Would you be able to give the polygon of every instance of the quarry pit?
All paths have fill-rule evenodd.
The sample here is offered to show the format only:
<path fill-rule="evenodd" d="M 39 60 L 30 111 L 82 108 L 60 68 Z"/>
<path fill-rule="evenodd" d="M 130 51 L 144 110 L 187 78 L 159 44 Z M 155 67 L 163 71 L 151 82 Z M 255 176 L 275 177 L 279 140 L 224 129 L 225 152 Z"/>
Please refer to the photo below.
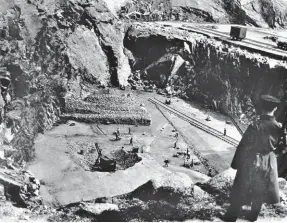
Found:
<path fill-rule="evenodd" d="M 143 104 L 153 120 L 150 126 L 115 124 L 88 124 L 75 122 L 75 126 L 69 122 L 55 127 L 43 135 L 39 135 L 35 142 L 36 155 L 35 161 L 27 168 L 46 184 L 41 187 L 41 193 L 45 203 L 52 205 L 65 205 L 83 200 L 91 200 L 103 197 L 115 196 L 127 193 L 134 190 L 141 185 L 148 181 L 166 173 L 170 172 L 187 174 L 194 184 L 208 180 L 211 176 L 207 176 L 210 168 L 214 170 L 213 175 L 228 169 L 235 151 L 235 147 L 191 125 L 185 121 L 158 108 L 147 99 L 156 97 L 160 100 L 164 101 L 166 97 L 153 93 L 131 91 L 130 94 L 135 94 L 138 100 Z M 98 143 L 105 153 L 123 150 L 127 152 L 136 147 L 140 148 L 139 157 L 143 156 L 141 160 L 124 170 L 117 170 L 111 173 L 91 171 L 82 164 L 80 160 L 82 155 L 76 154 L 81 148 L 94 147 L 93 143 Z M 212 121 L 206 122 L 206 109 L 195 107 L 178 98 L 174 98 L 172 103 L 175 108 L 185 110 L 187 114 L 195 116 L 201 122 L 205 122 L 214 128 L 223 130 L 227 127 L 228 135 L 240 140 L 241 136 L 232 124 L 225 124 L 230 118 L 213 111 L 208 111 Z M 209 166 L 203 164 L 190 146 L 191 144 L 195 146 L 195 150 L 200 153 L 203 158 L 210 161 Z M 119 128 L 121 133 L 121 140 L 115 142 L 113 132 Z M 186 159 L 184 154 L 188 148 L 192 158 Z M 184 163 L 190 163 L 193 158 L 194 167 L 184 167 Z M 170 160 L 168 167 L 163 167 L 166 159 Z M 129 145 L 131 137 L 133 137 L 133 145 Z M 118 94 L 123 93 L 119 90 Z M 131 128 L 131 134 L 128 133 Z M 179 133 L 178 137 L 174 136 Z"/>

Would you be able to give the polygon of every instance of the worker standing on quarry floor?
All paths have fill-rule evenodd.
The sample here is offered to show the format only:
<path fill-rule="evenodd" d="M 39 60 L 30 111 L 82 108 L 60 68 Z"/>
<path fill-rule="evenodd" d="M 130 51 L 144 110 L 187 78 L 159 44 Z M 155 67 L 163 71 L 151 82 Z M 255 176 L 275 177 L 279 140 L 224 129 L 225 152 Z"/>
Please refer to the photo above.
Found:
<path fill-rule="evenodd" d="M 251 212 L 249 218 L 250 221 L 256 221 L 260 212 L 263 203 L 271 204 L 280 203 L 277 164 L 277 160 L 274 152 L 276 148 L 280 135 L 280 124 L 275 119 L 274 114 L 280 101 L 277 99 L 269 95 L 263 95 L 260 100 L 262 113 L 259 120 L 254 121 L 247 129 L 240 142 L 235 153 L 231 166 L 233 169 L 237 169 L 237 173 L 234 182 L 230 198 L 230 205 L 223 219 L 224 221 L 235 222 L 243 205 L 251 205 Z"/>
<path fill-rule="evenodd" d="M 174 148 L 177 148 L 177 139 L 174 144 Z"/>
<path fill-rule="evenodd" d="M 227 134 L 227 131 L 225 127 L 224 129 L 224 136 L 228 135 Z"/>

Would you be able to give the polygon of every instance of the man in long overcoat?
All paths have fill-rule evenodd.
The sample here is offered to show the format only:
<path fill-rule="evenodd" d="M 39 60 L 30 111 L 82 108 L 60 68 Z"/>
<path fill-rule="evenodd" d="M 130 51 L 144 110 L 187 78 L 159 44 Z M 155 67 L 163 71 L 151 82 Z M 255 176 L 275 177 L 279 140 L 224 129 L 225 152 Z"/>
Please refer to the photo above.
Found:
<path fill-rule="evenodd" d="M 261 114 L 260 119 L 249 125 L 238 146 L 231 164 L 231 167 L 237 171 L 230 197 L 230 205 L 224 217 L 224 220 L 230 222 L 235 222 L 243 205 L 251 205 L 251 212 L 249 218 L 250 221 L 256 221 L 260 212 L 263 203 L 272 204 L 279 202 L 279 190 L 278 177 L 277 162 L 275 152 L 280 135 L 281 126 L 275 119 L 274 114 L 280 101 L 277 99 L 269 95 L 263 95 L 261 98 Z"/>

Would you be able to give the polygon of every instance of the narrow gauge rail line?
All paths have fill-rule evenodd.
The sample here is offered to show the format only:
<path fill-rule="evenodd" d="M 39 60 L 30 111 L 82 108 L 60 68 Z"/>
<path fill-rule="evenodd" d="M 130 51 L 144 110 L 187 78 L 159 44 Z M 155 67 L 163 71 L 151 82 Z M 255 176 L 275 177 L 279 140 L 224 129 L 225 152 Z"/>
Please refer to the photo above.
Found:
<path fill-rule="evenodd" d="M 262 49 L 264 50 L 259 50 L 255 48 L 253 48 L 253 50 L 258 51 L 260 51 L 260 53 L 265 53 L 268 55 L 272 54 L 273 56 L 277 56 L 275 57 L 281 59 L 286 59 L 287 55 L 287 52 L 283 50 L 277 48 L 273 45 L 269 43 L 263 43 L 259 41 L 251 39 L 244 39 L 241 41 L 237 41 L 231 40 L 229 35 L 225 33 L 220 32 L 216 30 L 212 30 L 201 27 L 193 27 L 189 25 L 185 24 L 182 24 L 181 27 L 175 27 L 169 24 L 163 24 L 163 26 L 168 27 L 173 27 L 182 30 L 194 32 L 205 35 L 211 35 L 209 34 L 216 36 L 217 38 L 221 38 L 221 40 L 225 41 L 232 42 L 242 47 L 247 48 L 252 48 L 252 46 L 257 47 Z M 249 44 L 249 46 L 241 44 L 242 43 Z"/>
<path fill-rule="evenodd" d="M 224 41 L 233 42 L 242 47 L 249 48 L 253 46 L 256 47 L 260 48 L 260 50 L 258 50 L 262 53 L 271 54 L 282 59 L 286 59 L 287 55 L 286 51 L 275 48 L 273 45 L 266 43 L 263 44 L 258 41 L 249 39 L 245 39 L 241 41 L 234 41 L 229 39 L 229 35 L 222 33 L 218 31 L 211 30 L 202 28 L 196 28 L 184 25 L 178 29 L 194 32 L 196 32 L 202 34 L 210 34 L 222 39 Z M 244 45 L 241 43 L 249 44 L 249 46 L 245 45 Z M 254 48 L 252 49 L 258 51 L 256 48 Z M 266 49 L 265 51 L 263 50 Z"/>
<path fill-rule="evenodd" d="M 237 129 L 240 134 L 242 135 L 245 133 L 243 131 L 235 120 L 230 114 L 229 117 L 231 121 L 232 121 L 234 125 Z"/>
<path fill-rule="evenodd" d="M 262 47 L 266 49 L 274 51 L 279 53 L 286 54 L 286 51 L 276 48 L 277 47 L 269 43 L 263 43 L 259 41 L 251 39 L 246 38 L 240 41 L 243 43 L 251 44 L 258 47 Z M 222 33 L 218 31 L 214 30 L 210 30 L 205 28 L 197 28 L 203 31 L 209 32 L 215 35 L 220 35 L 227 38 L 228 40 L 233 41 L 235 40 L 230 40 L 230 36 L 228 34 Z"/>
<path fill-rule="evenodd" d="M 209 134 L 214 136 L 228 143 L 233 146 L 237 146 L 239 143 L 236 139 L 232 138 L 229 136 L 223 136 L 221 132 L 206 125 L 200 122 L 195 119 L 190 117 L 179 111 L 168 106 L 167 106 L 160 101 L 156 99 L 149 98 L 149 101 L 157 105 L 159 105 L 175 115 L 184 120 L 188 122 L 192 125 L 208 133 Z"/>
<path fill-rule="evenodd" d="M 241 40 L 241 42 L 244 42 L 258 46 L 263 46 L 266 48 L 274 50 L 282 53 L 286 53 L 286 51 L 282 50 L 279 49 L 275 46 L 269 43 L 263 43 L 259 41 L 252 39 L 244 38 L 246 39 Z M 229 34 L 223 33 L 219 31 L 215 30 L 213 30 L 201 27 L 197 27 L 195 28 L 203 31 L 208 32 L 215 35 L 219 35 L 228 38 L 230 38 Z M 188 26 L 183 26 L 188 28 L 189 28 Z M 267 46 L 269 46 L 269 47 L 265 47 Z"/>
<path fill-rule="evenodd" d="M 207 170 L 211 169 L 212 170 L 212 174 L 215 175 L 219 173 L 217 169 L 214 164 L 210 163 L 210 159 L 206 159 L 199 151 L 182 132 L 178 129 L 176 127 L 174 124 L 167 116 L 162 110 L 159 106 L 158 104 L 154 104 L 155 106 L 166 119 L 171 126 L 179 133 L 185 142 L 189 145 L 189 150 L 190 148 L 192 152 L 193 151 L 194 154 L 201 162 L 207 169 Z M 214 154 L 214 156 L 219 156 L 219 154 Z"/>
<path fill-rule="evenodd" d="M 106 135 L 106 133 L 100 128 L 98 124 L 96 125 L 98 129 L 102 134 L 102 135 Z"/>

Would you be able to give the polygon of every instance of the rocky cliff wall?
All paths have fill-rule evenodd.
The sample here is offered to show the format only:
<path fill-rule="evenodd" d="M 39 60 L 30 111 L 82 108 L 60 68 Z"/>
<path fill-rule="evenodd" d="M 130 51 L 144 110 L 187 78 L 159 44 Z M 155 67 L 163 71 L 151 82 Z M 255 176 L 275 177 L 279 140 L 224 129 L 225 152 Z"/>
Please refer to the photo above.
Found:
<path fill-rule="evenodd" d="M 70 94 L 79 96 L 82 86 L 87 84 L 90 86 L 127 85 L 127 81 L 130 71 L 128 60 L 124 53 L 123 42 L 125 26 L 110 12 L 103 1 L 68 0 L 70 1 L 56 0 L 1 1 L 0 28 L 1 39 L 0 44 L 0 68 L 1 78 L 6 77 L 10 78 L 11 82 L 7 96 L 7 91 L 1 93 L 1 110 L 4 116 L 2 120 L 2 144 L 6 150 L 12 151 L 15 161 L 28 160 L 33 158 L 33 149 L 34 139 L 38 133 L 42 133 L 47 129 L 52 127 L 65 107 L 65 95 Z"/>
<path fill-rule="evenodd" d="M 286 0 L 274 0 L 276 1 L 264 0 L 239 1 L 237 0 L 170 0 L 166 1 L 158 0 L 150 0 L 140 1 L 124 0 L 120 1 L 119 5 L 115 4 L 112 5 L 110 0 L 104 0 L 109 3 L 109 5 L 112 10 L 117 12 L 121 17 L 136 20 L 143 20 L 147 21 L 162 20 L 184 21 L 195 22 L 204 22 L 227 23 L 246 24 L 259 27 L 264 27 L 277 28 L 286 27 L 287 21 L 287 4 Z"/>
<path fill-rule="evenodd" d="M 223 112 L 235 115 L 247 114 L 250 118 L 254 116 L 254 109 L 257 105 L 258 97 L 262 94 L 271 94 L 275 96 L 281 97 L 283 93 L 283 83 L 286 79 L 286 70 L 287 66 L 286 62 L 276 60 L 229 45 L 200 35 L 181 30 L 166 27 L 143 25 L 132 25 L 126 34 L 125 43 L 125 47 L 132 52 L 134 59 L 132 70 L 141 70 L 142 76 L 155 83 L 160 87 L 173 86 L 175 94 L 186 98 L 192 100 L 198 101 Z"/>

